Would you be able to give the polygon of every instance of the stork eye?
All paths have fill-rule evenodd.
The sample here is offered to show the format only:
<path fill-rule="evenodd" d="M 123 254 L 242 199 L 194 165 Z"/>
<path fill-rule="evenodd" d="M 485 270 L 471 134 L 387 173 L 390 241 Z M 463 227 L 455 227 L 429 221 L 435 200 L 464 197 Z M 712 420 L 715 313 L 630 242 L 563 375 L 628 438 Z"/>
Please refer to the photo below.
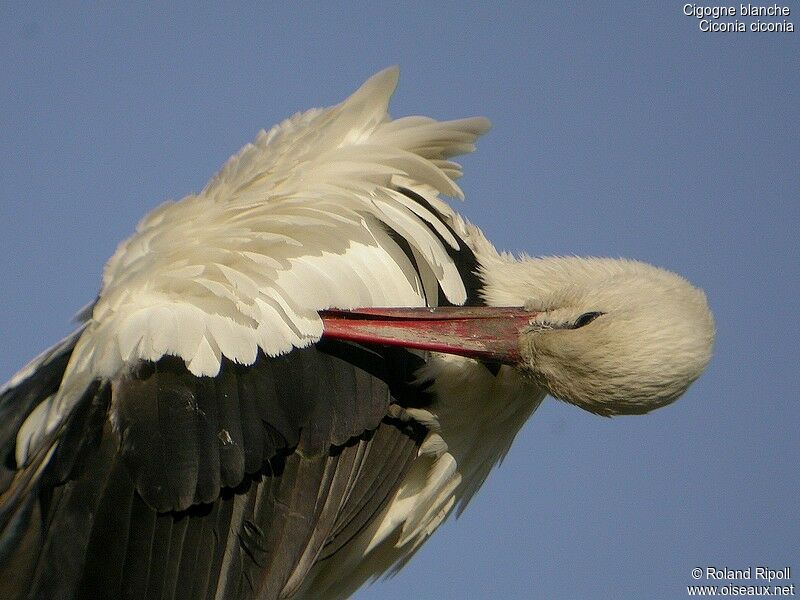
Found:
<path fill-rule="evenodd" d="M 580 328 L 590 323 L 598 317 L 605 313 L 601 312 L 595 311 L 593 312 L 588 312 L 581 315 L 575 320 L 573 327 L 574 329 Z"/>

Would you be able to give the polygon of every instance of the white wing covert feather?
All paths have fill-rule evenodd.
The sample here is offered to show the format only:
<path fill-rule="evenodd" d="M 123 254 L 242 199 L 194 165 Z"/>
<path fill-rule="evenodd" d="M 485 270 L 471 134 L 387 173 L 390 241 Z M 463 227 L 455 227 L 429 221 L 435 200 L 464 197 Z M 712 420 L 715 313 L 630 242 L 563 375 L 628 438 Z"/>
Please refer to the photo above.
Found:
<path fill-rule="evenodd" d="M 89 351 L 92 372 L 107 377 L 117 374 L 122 366 L 138 359 L 155 360 L 168 353 L 183 357 L 193 374 L 216 376 L 222 356 L 239 363 L 252 364 L 259 348 L 271 357 L 317 341 L 323 331 L 317 311 L 334 305 L 343 308 L 368 305 L 422 305 L 436 302 L 436 290 L 429 289 L 431 276 L 420 275 L 386 230 L 387 226 L 408 241 L 418 259 L 417 269 L 429 271 L 452 303 L 463 303 L 466 293 L 458 271 L 435 230 L 449 245 L 458 245 L 436 216 L 394 189 L 396 179 L 427 199 L 435 200 L 437 193 L 462 196 L 453 179 L 461 173 L 448 157 L 473 150 L 475 138 L 488 129 L 488 121 L 478 118 L 444 122 L 417 116 L 391 121 L 386 110 L 399 73 L 393 68 L 375 75 L 341 105 L 300 113 L 262 134 L 231 159 L 200 194 L 161 207 L 141 222 L 135 235 L 118 249 L 106 268 L 102 292 L 90 324 L 94 341 Z"/>
<path fill-rule="evenodd" d="M 216 376 L 223 356 L 239 364 L 253 364 L 259 350 L 272 357 L 318 341 L 323 331 L 318 311 L 330 307 L 436 305 L 438 284 L 450 302 L 461 305 L 466 299 L 465 287 L 445 244 L 457 249 L 457 242 L 435 214 L 397 191 L 400 186 L 422 196 L 453 227 L 453 213 L 437 195 L 463 196 L 455 181 L 461 168 L 448 158 L 473 150 L 476 138 L 490 127 L 486 118 L 472 118 L 443 122 L 417 116 L 391 120 L 386 109 L 397 82 L 398 70 L 392 67 L 370 78 L 361 88 L 338 106 L 299 113 L 259 136 L 230 159 L 199 194 L 163 204 L 141 220 L 133 236 L 121 244 L 105 267 L 102 290 L 71 359 L 61 388 L 47 414 L 50 431 L 93 378 L 114 378 L 141 360 L 155 361 L 168 353 L 183 358 L 193 375 Z M 416 265 L 392 237 L 390 230 L 405 238 Z"/>

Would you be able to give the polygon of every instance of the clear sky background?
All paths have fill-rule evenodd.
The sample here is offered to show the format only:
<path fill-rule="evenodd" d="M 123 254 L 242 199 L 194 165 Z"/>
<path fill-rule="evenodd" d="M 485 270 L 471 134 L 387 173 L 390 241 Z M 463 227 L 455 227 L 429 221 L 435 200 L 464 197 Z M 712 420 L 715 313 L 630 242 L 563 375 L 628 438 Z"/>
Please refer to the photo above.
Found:
<path fill-rule="evenodd" d="M 434 5 L 374 2 L 348 4 L 299 2 L 280 9 L 254 2 L 210 10 L 189 4 L 167 10 L 3 2 L 0 14 L 0 379 L 6 379 L 30 358 L 71 330 L 70 317 L 96 294 L 103 264 L 146 212 L 162 201 L 198 191 L 228 157 L 265 128 L 299 110 L 339 102 L 371 74 L 394 63 L 403 69 L 392 115 L 424 114 L 443 119 L 485 114 L 495 126 L 464 161 L 466 202 L 457 206 L 501 249 L 534 254 L 631 256 L 677 271 L 706 290 L 717 320 L 716 354 L 707 372 L 678 403 L 643 417 L 603 419 L 549 398 L 522 430 L 504 463 L 491 477 L 463 516 L 444 525 L 397 577 L 362 590 L 357 598 L 682 598 L 693 567 L 793 567 L 793 583 L 800 584 L 800 468 L 798 352 L 800 277 L 800 33 L 703 33 L 679 3 L 438 3 Z M 800 3 L 787 1 L 795 28 L 800 28 Z"/>

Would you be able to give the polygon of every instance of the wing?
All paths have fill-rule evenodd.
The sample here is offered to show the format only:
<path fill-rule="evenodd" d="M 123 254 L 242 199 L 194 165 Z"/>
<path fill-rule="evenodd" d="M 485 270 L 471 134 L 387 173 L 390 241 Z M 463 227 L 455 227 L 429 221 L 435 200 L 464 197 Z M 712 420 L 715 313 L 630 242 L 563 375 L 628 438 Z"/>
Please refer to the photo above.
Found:
<path fill-rule="evenodd" d="M 426 407 L 426 392 L 411 381 L 420 359 L 402 350 L 370 350 L 350 344 L 318 343 L 323 329 L 317 311 L 329 307 L 433 305 L 474 301 L 472 243 L 484 243 L 439 200 L 438 193 L 461 195 L 453 180 L 461 171 L 449 158 L 472 149 L 475 138 L 489 126 L 484 119 L 439 122 L 418 116 L 391 121 L 385 111 L 398 74 L 392 69 L 377 75 L 341 105 L 294 116 L 235 155 L 200 194 L 164 205 L 146 217 L 106 265 L 102 289 L 81 329 L 14 378 L 0 396 L 0 444 L 5 460 L 0 479 L 0 591 L 2 597 L 289 597 L 313 565 L 335 555 L 384 508 L 417 454 L 427 430 L 404 414 L 405 407 Z"/>
<path fill-rule="evenodd" d="M 463 247 L 454 234 L 460 226 L 437 194 L 462 194 L 454 182 L 461 169 L 448 158 L 472 149 L 476 138 L 488 128 L 488 121 L 478 118 L 441 122 L 421 116 L 390 120 L 386 107 L 397 80 L 396 68 L 377 74 L 340 105 L 297 115 L 260 136 L 232 159 L 200 194 L 162 205 L 142 220 L 133 236 L 121 244 L 106 266 L 102 289 L 76 345 L 59 391 L 41 411 L 44 426 L 27 431 L 25 444 L 17 444 L 17 463 L 28 463 L 27 449 L 40 447 L 95 378 L 113 379 L 141 360 L 154 361 L 167 354 L 183 358 L 193 375 L 216 376 L 224 357 L 240 364 L 251 365 L 260 352 L 272 357 L 317 342 L 323 329 L 317 311 L 329 307 L 437 305 L 441 299 L 460 305 L 467 299 L 467 289 L 451 252 Z M 463 233 L 482 239 L 477 230 Z"/>
<path fill-rule="evenodd" d="M 165 353 L 182 357 L 195 375 L 217 375 L 223 356 L 242 364 L 252 364 L 259 350 L 271 357 L 319 340 L 322 328 L 316 311 L 332 306 L 348 308 L 378 304 L 396 306 L 438 304 L 438 287 L 449 301 L 461 305 L 467 296 L 459 270 L 447 251 L 460 245 L 444 224 L 442 216 L 429 208 L 440 194 L 461 195 L 453 179 L 461 171 L 448 158 L 472 149 L 475 138 L 489 126 L 483 118 L 442 122 L 417 116 L 391 121 L 385 109 L 398 77 L 394 69 L 376 75 L 342 105 L 298 115 L 279 125 L 234 156 L 200 194 L 161 207 L 140 222 L 136 234 L 120 247 L 106 267 L 103 288 L 89 324 L 91 341 L 78 350 L 89 371 L 112 377 L 130 360 L 156 360 Z M 400 191 L 407 188 L 425 202 Z M 407 247 L 408 253 L 397 243 L 399 237 Z"/>

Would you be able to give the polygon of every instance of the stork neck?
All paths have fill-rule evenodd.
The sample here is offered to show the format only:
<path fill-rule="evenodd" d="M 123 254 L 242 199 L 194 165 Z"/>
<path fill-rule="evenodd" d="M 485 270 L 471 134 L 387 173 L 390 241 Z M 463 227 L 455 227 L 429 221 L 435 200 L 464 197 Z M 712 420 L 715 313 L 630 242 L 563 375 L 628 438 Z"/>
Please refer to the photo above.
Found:
<path fill-rule="evenodd" d="M 490 306 L 513 306 L 530 305 L 531 301 L 552 297 L 564 290 L 584 288 L 603 278 L 623 271 L 633 261 L 590 257 L 525 257 L 515 258 L 509 255 L 503 255 L 481 260 L 480 276 L 484 284 L 482 293 L 484 301 Z"/>

